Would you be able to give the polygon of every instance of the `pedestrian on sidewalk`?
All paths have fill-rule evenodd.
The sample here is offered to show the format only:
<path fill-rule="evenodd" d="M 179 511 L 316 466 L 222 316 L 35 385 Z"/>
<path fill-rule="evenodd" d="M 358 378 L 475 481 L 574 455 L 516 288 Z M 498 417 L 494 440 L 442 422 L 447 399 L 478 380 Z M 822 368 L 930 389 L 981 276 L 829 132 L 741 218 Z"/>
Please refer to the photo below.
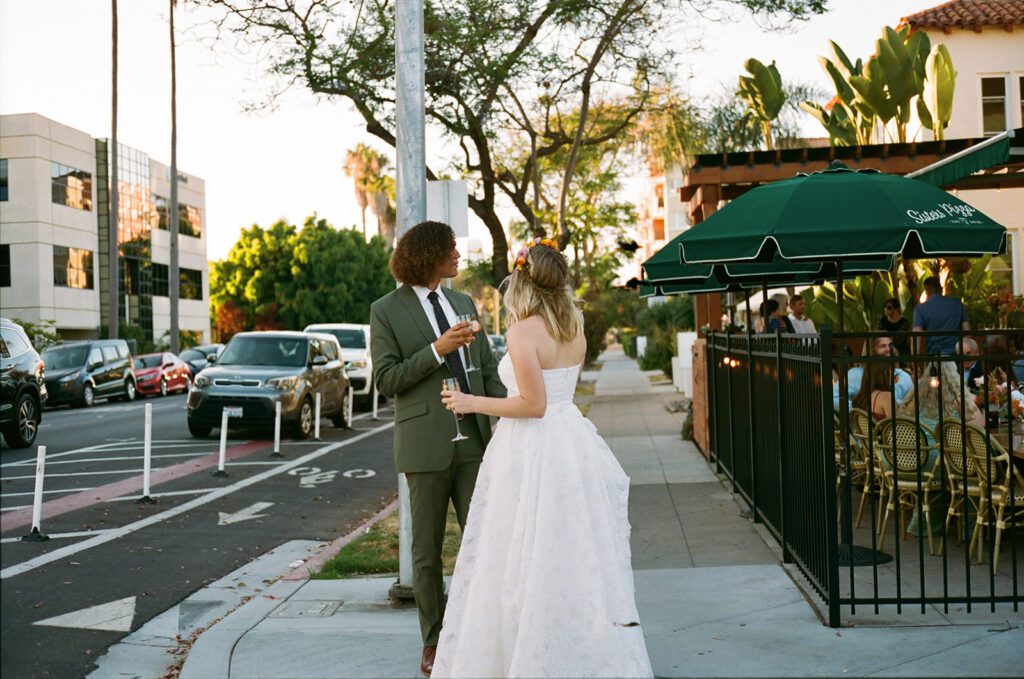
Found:
<path fill-rule="evenodd" d="M 498 368 L 510 396 L 498 398 L 449 392 L 443 400 L 455 413 L 488 415 L 501 417 L 480 469 L 478 485 L 453 577 L 435 667 L 437 677 L 653 677 L 636 606 L 629 540 L 628 504 L 629 480 L 609 447 L 572 401 L 586 351 L 583 318 L 574 298 L 567 261 L 552 241 L 540 241 L 520 251 L 504 297 L 509 320 L 508 351 Z"/>
<path fill-rule="evenodd" d="M 447 224 L 426 221 L 413 227 L 399 241 L 390 259 L 390 271 L 401 286 L 375 302 L 371 308 L 371 350 L 375 383 L 380 393 L 395 398 L 395 467 L 408 480 L 412 526 L 413 587 L 423 639 L 421 670 L 430 676 L 445 609 L 442 561 L 442 549 L 449 503 L 453 504 L 460 527 L 465 526 L 481 460 L 492 433 L 489 417 L 480 414 L 457 422 L 441 403 L 442 381 L 453 378 L 463 393 L 502 398 L 507 392 L 498 377 L 496 362 L 485 335 L 468 322 L 458 322 L 458 315 L 478 316 L 471 297 L 439 285 L 442 279 L 457 276 L 459 258 L 454 233 Z M 456 426 L 466 437 L 456 442 Z M 467 372 L 466 365 L 477 365 L 480 369 Z"/>

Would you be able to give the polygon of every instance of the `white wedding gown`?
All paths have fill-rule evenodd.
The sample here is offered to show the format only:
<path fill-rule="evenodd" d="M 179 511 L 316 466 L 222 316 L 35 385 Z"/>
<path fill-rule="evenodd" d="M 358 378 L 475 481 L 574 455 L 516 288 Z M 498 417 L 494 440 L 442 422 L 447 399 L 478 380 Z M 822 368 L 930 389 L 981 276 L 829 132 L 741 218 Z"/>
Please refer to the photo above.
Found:
<path fill-rule="evenodd" d="M 580 366 L 542 371 L 548 400 L 543 419 L 500 419 L 481 465 L 454 573 L 432 677 L 653 677 L 635 603 L 627 513 L 629 480 L 603 438 L 572 402 Z M 507 354 L 497 368 L 510 396 L 518 393 L 512 361 Z"/>

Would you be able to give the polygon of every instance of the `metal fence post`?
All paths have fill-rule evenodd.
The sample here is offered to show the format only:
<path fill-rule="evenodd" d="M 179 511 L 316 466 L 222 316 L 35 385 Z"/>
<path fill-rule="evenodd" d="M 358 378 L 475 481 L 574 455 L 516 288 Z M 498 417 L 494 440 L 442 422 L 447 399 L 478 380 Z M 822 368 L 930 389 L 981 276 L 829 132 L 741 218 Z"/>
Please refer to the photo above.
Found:
<path fill-rule="evenodd" d="M 784 401 L 781 328 L 776 328 L 777 410 L 778 454 L 779 482 L 780 514 L 779 529 L 783 563 L 791 563 L 792 559 L 789 549 L 787 540 L 785 503 L 786 505 L 785 482 L 786 467 L 785 462 L 786 451 L 785 440 L 785 428 L 783 423 Z"/>
<path fill-rule="evenodd" d="M 824 469 L 821 480 L 823 487 L 825 500 L 827 568 L 827 591 L 828 623 L 830 627 L 836 628 L 840 626 L 840 610 L 838 537 L 835 519 L 836 513 L 836 500 L 834 491 L 835 467 L 835 450 L 832 393 L 826 385 L 831 385 L 833 356 L 832 351 L 832 335 L 830 326 L 823 326 L 820 333 L 821 406 L 823 445 L 824 454 L 822 462 Z"/>

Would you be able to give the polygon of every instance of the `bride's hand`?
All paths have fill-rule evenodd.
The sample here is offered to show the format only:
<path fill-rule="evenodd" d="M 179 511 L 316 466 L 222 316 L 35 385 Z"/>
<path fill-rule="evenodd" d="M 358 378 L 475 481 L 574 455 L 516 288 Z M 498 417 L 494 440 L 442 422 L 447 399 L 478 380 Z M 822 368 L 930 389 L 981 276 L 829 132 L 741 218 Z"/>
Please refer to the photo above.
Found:
<path fill-rule="evenodd" d="M 448 391 L 442 393 L 442 401 L 447 409 L 459 414 L 466 414 L 475 412 L 473 407 L 474 399 L 473 395 L 460 392 Z"/>

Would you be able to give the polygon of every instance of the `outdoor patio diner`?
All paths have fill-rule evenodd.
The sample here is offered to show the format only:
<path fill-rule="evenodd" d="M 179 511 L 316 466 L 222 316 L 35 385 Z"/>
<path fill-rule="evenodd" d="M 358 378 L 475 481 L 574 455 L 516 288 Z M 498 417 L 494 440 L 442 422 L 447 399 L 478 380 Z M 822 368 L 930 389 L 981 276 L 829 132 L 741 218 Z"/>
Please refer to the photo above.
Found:
<path fill-rule="evenodd" d="M 642 296 L 694 295 L 702 337 L 694 345 L 694 427 L 699 448 L 749 507 L 751 518 L 774 536 L 793 575 L 817 603 L 823 619 L 831 626 L 882 613 L 1020 610 L 1024 588 L 1024 330 L 1007 322 L 1010 315 L 972 325 L 958 297 L 968 298 L 972 289 L 962 281 L 1008 250 L 1006 228 L 944 189 L 985 167 L 1019 168 L 1023 129 L 973 148 L 971 144 L 931 166 L 888 173 L 859 162 L 856 170 L 838 160 L 782 178 L 765 169 L 758 182 L 725 192 L 729 159 L 724 157 L 712 183 L 693 171 L 696 225 L 671 241 L 643 264 Z M 785 325 L 769 290 L 784 288 L 830 320 L 810 334 Z M 871 314 L 882 309 L 896 318 L 903 307 L 911 317 L 876 326 Z M 734 175 L 747 175 L 780 160 L 778 155 L 737 168 Z"/>

